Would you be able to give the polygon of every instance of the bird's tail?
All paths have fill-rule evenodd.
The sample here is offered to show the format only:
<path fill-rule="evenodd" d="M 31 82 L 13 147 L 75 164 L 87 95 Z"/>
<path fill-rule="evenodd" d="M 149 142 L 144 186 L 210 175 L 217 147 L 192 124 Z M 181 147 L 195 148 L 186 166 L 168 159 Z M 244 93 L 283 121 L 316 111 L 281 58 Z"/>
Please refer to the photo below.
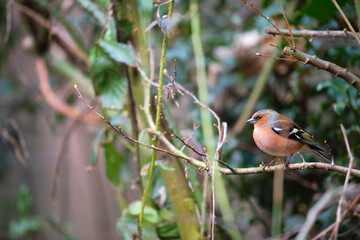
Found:
<path fill-rule="evenodd" d="M 332 154 L 332 152 L 329 146 L 323 147 L 316 143 L 311 143 L 313 144 L 308 144 L 311 150 L 310 153 L 314 154 L 317 157 L 321 159 L 323 159 L 329 162 L 333 165 L 335 164 L 334 162 L 334 158 Z"/>

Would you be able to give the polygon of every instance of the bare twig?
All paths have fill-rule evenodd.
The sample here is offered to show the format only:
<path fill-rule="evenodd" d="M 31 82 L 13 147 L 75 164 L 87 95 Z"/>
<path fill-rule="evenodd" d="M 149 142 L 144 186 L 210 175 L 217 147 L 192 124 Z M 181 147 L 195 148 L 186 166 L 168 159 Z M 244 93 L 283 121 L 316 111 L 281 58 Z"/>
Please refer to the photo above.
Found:
<path fill-rule="evenodd" d="M 344 183 L 344 191 L 346 190 L 350 177 L 350 173 L 354 159 L 350 149 L 350 147 L 346 133 L 344 126 L 341 124 L 340 123 L 341 130 L 343 134 L 346 147 L 349 157 L 349 165 L 348 169 Z M 336 221 L 335 227 L 330 237 L 330 239 L 337 239 L 338 232 L 339 226 L 340 228 L 341 216 L 341 208 L 344 202 L 344 195 L 342 194 L 339 201 L 337 210 Z"/>
<path fill-rule="evenodd" d="M 213 168 L 210 174 L 211 182 L 210 200 L 209 209 L 209 218 L 208 223 L 209 221 L 208 239 L 214 240 L 215 232 L 215 165 L 216 161 L 213 161 Z"/>
<path fill-rule="evenodd" d="M 281 6 L 278 0 L 276 0 L 276 2 L 283 15 L 284 20 L 285 18 L 286 25 L 290 34 L 291 41 L 292 43 L 291 47 L 294 48 L 296 47 L 294 39 L 291 28 L 289 23 L 285 12 Z"/>
<path fill-rule="evenodd" d="M 73 133 L 74 128 L 78 126 L 78 124 L 82 121 L 79 119 L 75 119 L 75 120 L 71 125 L 64 136 L 62 140 L 60 151 L 56 161 L 55 173 L 54 173 L 52 186 L 51 195 L 51 200 L 56 203 L 57 188 L 60 176 L 60 174 L 61 166 L 65 158 L 64 157 L 66 153 L 66 149 L 68 145 L 68 143 L 72 133 Z"/>
<path fill-rule="evenodd" d="M 266 54 L 256 53 L 256 56 L 260 56 L 265 57 L 272 58 L 276 60 L 285 61 L 297 62 L 303 64 L 307 64 L 296 59 L 288 58 L 283 58 L 275 57 L 271 55 Z"/>
<path fill-rule="evenodd" d="M 279 34 L 284 38 L 289 45 L 290 46 L 292 45 L 287 37 L 283 34 L 281 32 L 277 26 L 267 17 L 251 3 L 249 3 L 246 1 L 242 0 L 242 2 L 246 5 L 248 5 L 254 9 L 257 13 L 271 24 L 274 28 L 278 30 Z"/>
<path fill-rule="evenodd" d="M 305 63 L 308 63 L 319 68 L 327 71 L 334 74 L 340 77 L 356 88 L 360 95 L 360 79 L 352 73 L 350 72 L 346 69 L 339 66 L 335 64 L 321 59 L 315 56 L 312 56 L 308 54 L 298 50 L 294 50 L 287 46 L 287 47 L 284 48 L 283 53 Z"/>
<path fill-rule="evenodd" d="M 282 52 L 286 55 L 290 56 L 304 63 L 308 63 L 317 67 L 328 71 L 338 76 L 339 76 L 352 85 L 357 89 L 360 95 L 360 79 L 353 74 L 347 71 L 348 70 L 337 65 L 320 59 L 315 56 L 310 55 L 295 49 L 295 48 L 286 37 L 284 33 L 267 17 L 263 15 L 263 13 L 251 4 L 243 0 L 242 0 L 244 4 L 251 6 L 260 15 L 273 25 L 277 32 L 279 34 L 287 41 L 289 46 L 286 46 Z M 357 40 L 359 37 L 353 29 L 350 23 L 349 23 L 354 36 Z M 293 39 L 293 35 L 288 25 L 288 36 L 290 35 Z M 339 7 L 338 9 L 346 21 L 347 19 Z M 337 5 L 336 1 L 332 0 L 336 6 Z M 285 18 L 286 22 L 288 20 Z M 360 41 L 359 42 L 360 45 Z"/>
<path fill-rule="evenodd" d="M 195 133 L 200 126 L 195 124 L 194 122 L 193 127 L 193 129 L 192 134 L 188 137 L 186 138 L 185 142 L 188 143 L 189 143 L 192 138 L 194 137 Z M 183 151 L 185 149 L 186 145 L 185 145 L 179 150 Z"/>
<path fill-rule="evenodd" d="M 337 165 L 332 165 L 328 163 L 316 162 L 308 162 L 304 163 L 299 163 L 289 164 L 287 170 L 297 170 L 312 169 L 316 169 L 328 171 L 333 171 L 345 174 L 347 173 L 348 169 L 349 168 Z M 255 174 L 259 174 L 265 172 L 273 172 L 278 169 L 282 169 L 284 167 L 282 163 L 278 165 L 268 167 L 263 170 L 263 167 L 241 168 L 234 168 L 235 172 L 235 173 L 230 170 L 226 168 L 220 168 L 220 172 L 226 175 L 240 175 Z M 356 177 L 360 177 L 360 170 L 356 169 L 351 169 L 351 175 Z"/>
<path fill-rule="evenodd" d="M 346 195 L 346 196 L 350 197 L 354 195 L 356 196 L 360 193 L 360 189 L 359 186 L 349 186 L 345 192 L 343 188 L 339 188 L 326 192 L 318 202 L 311 208 L 307 214 L 307 217 L 305 222 L 301 228 L 298 235 L 297 234 L 296 240 L 303 240 L 307 239 L 307 237 L 310 231 L 318 216 L 322 211 L 338 201 L 338 200 L 342 194 Z"/>
<path fill-rule="evenodd" d="M 344 38 L 355 39 L 355 35 L 351 32 L 347 31 L 335 30 L 337 31 L 331 30 L 322 31 L 316 30 L 292 30 L 292 33 L 294 37 L 304 37 L 315 38 L 315 37 L 322 38 Z M 280 34 L 277 29 L 271 28 L 267 28 L 266 30 L 265 28 L 265 33 L 271 35 L 280 35 Z M 288 29 L 279 29 L 282 34 L 286 36 L 290 36 L 290 33 Z"/>
<path fill-rule="evenodd" d="M 350 29 L 351 31 L 354 35 L 360 46 L 360 41 L 359 37 L 352 26 L 350 22 L 340 7 L 336 1 L 337 0 L 331 0 L 334 4 L 337 9 Z"/>
<path fill-rule="evenodd" d="M 359 193 L 350 204 L 349 206 L 343 214 L 341 218 L 340 225 L 341 225 L 346 218 L 349 217 L 354 208 L 355 208 L 360 200 L 360 193 Z M 329 231 L 335 227 L 336 223 L 333 223 L 328 227 L 318 234 L 313 238 L 311 239 L 313 240 L 317 240 L 321 238 L 321 237 L 325 237 Z"/>
<path fill-rule="evenodd" d="M 74 86 L 74 87 L 78 94 L 80 99 L 84 102 L 87 107 L 100 118 L 104 121 L 113 129 L 122 135 L 127 140 L 135 143 L 148 148 L 151 149 L 168 154 L 169 155 L 180 158 L 189 162 L 196 166 L 197 165 L 202 166 L 204 167 L 198 167 L 201 169 L 205 169 L 206 167 L 204 163 L 193 158 L 185 156 L 181 151 L 175 153 L 170 150 L 170 151 L 160 148 L 156 147 L 153 145 L 149 145 L 142 143 L 135 139 L 128 136 L 123 132 L 121 128 L 114 125 L 102 115 L 94 109 L 94 107 L 89 105 L 82 96 L 80 90 L 79 90 L 77 85 Z M 158 136 L 162 139 L 164 139 L 160 137 L 163 135 Z M 177 154 L 180 152 L 182 154 Z"/>
<path fill-rule="evenodd" d="M 188 139 L 185 137 L 181 137 L 177 135 L 168 122 L 166 118 L 162 112 L 161 114 L 161 118 L 163 121 L 163 122 L 167 127 L 170 131 L 171 133 L 171 137 L 174 137 L 182 142 L 184 145 L 185 146 L 190 149 L 197 154 L 201 156 L 206 157 L 206 154 L 204 153 L 199 152 L 196 148 L 195 150 L 195 146 L 190 146 L 188 143 Z M 181 150 L 183 150 L 182 148 Z"/>
<path fill-rule="evenodd" d="M 45 61 L 42 58 L 38 57 L 35 62 L 36 66 L 36 69 L 40 84 L 39 83 L 40 90 L 44 98 L 50 107 L 52 107 L 55 111 L 59 112 L 64 115 L 76 119 L 80 119 L 84 122 L 90 124 L 95 124 L 99 123 L 99 119 L 94 116 L 95 115 L 89 114 L 85 114 L 87 116 L 83 118 L 84 114 L 83 113 L 77 109 L 70 106 L 66 103 L 59 99 L 54 92 L 53 92 L 49 83 L 49 78 L 47 69 Z"/>
<path fill-rule="evenodd" d="M 185 168 L 184 170 L 185 174 L 185 178 L 188 184 L 189 189 L 190 187 L 191 192 L 194 192 L 194 190 L 192 186 L 191 182 L 189 178 L 188 167 L 188 162 L 185 162 Z"/>
<path fill-rule="evenodd" d="M 201 209 L 200 226 L 200 235 L 203 236 L 205 231 L 205 227 L 206 209 L 207 201 L 208 183 L 208 172 L 206 171 L 204 171 L 202 182 L 202 191 L 203 189 L 202 196 Z"/>

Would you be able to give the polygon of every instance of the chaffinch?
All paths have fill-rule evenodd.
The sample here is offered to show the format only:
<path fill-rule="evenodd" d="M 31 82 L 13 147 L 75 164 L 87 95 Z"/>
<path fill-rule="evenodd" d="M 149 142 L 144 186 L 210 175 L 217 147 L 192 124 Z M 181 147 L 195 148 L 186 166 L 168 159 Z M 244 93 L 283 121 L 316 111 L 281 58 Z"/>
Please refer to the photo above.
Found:
<path fill-rule="evenodd" d="M 276 157 L 276 158 L 264 166 L 270 166 L 277 157 L 288 156 L 290 156 L 286 162 L 285 167 L 289 163 L 293 154 L 297 153 L 303 158 L 299 152 L 304 152 L 311 153 L 334 164 L 334 163 L 331 151 L 325 149 L 318 144 L 310 133 L 300 127 L 293 121 L 289 118 L 271 109 L 263 109 L 253 114 L 252 118 L 246 121 L 248 123 L 254 124 L 253 138 L 256 144 L 263 152 Z"/>

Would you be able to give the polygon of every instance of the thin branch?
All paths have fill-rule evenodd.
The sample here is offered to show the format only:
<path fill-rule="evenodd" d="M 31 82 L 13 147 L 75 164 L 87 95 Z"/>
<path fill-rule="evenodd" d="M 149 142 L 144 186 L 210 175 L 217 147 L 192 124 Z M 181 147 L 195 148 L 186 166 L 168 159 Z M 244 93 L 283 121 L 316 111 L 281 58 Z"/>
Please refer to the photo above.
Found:
<path fill-rule="evenodd" d="M 360 95 L 360 79 L 352 73 L 350 72 L 346 69 L 339 66 L 335 64 L 321 59 L 315 56 L 312 56 L 308 54 L 298 50 L 294 50 L 287 46 L 287 47 L 284 48 L 283 53 L 296 59 L 303 62 L 308 63 L 319 68 L 327 71 L 334 74 L 340 77 L 356 88 Z"/>
<path fill-rule="evenodd" d="M 171 137 L 174 137 L 182 142 L 184 145 L 185 146 L 190 149 L 197 154 L 204 157 L 207 155 L 204 153 L 202 153 L 195 149 L 195 146 L 190 146 L 188 143 L 188 139 L 185 137 L 181 137 L 177 135 L 168 122 L 166 118 L 162 112 L 161 114 L 161 118 L 163 121 L 163 122 L 167 127 L 170 131 L 171 133 Z M 184 148 L 180 149 L 183 150 L 183 149 Z"/>
<path fill-rule="evenodd" d="M 346 147 L 349 157 L 349 165 L 348 170 L 344 183 L 344 191 L 346 190 L 350 177 L 350 173 L 353 163 L 354 159 L 350 149 L 349 141 L 348 140 L 344 126 L 341 124 L 340 123 L 341 130 L 344 137 L 344 139 Z M 335 227 L 330 237 L 330 239 L 337 239 L 338 232 L 339 226 L 340 228 L 341 214 L 341 206 L 343 205 L 344 201 L 344 194 L 342 194 L 339 201 L 337 210 L 336 221 Z"/>
<path fill-rule="evenodd" d="M 249 3 L 246 1 L 242 0 L 242 2 L 246 5 L 248 5 L 254 9 L 257 13 L 271 24 L 274 28 L 278 30 L 279 34 L 284 38 L 289 45 L 289 46 L 293 46 L 292 45 L 287 37 L 283 34 L 282 33 L 276 25 L 267 17 L 258 9 L 251 3 Z"/>
<path fill-rule="evenodd" d="M 312 38 L 316 37 L 321 38 L 342 38 L 355 39 L 356 34 L 355 36 L 351 31 L 332 30 L 318 31 L 320 30 L 292 30 L 292 35 L 295 37 L 307 37 Z M 265 33 L 271 35 L 280 35 L 280 34 L 277 29 L 271 28 L 267 28 L 266 30 L 265 28 Z M 288 29 L 279 29 L 279 30 L 282 34 L 286 36 L 290 36 L 290 33 Z"/>
<path fill-rule="evenodd" d="M 195 166 L 198 166 L 200 170 L 201 169 L 205 169 L 206 165 L 202 162 L 190 157 L 188 157 L 184 154 L 179 154 L 179 152 L 182 153 L 181 151 L 177 152 L 172 152 L 170 149 L 170 151 L 160 148 L 156 147 L 153 145 L 149 145 L 142 143 L 135 139 L 126 135 L 122 130 L 121 128 L 114 125 L 102 115 L 94 109 L 94 107 L 89 105 L 85 100 L 82 95 L 77 85 L 74 86 L 74 87 L 78 94 L 80 99 L 83 101 L 88 108 L 112 128 L 116 131 L 126 139 L 131 142 L 133 142 L 140 145 L 153 150 L 165 153 L 174 157 L 177 157 L 189 162 Z M 163 136 L 159 136 L 160 138 Z"/>
<path fill-rule="evenodd" d="M 346 191 L 341 187 L 333 190 L 327 191 L 315 205 L 308 211 L 306 220 L 305 222 L 299 231 L 298 235 L 296 236 L 296 240 L 303 240 L 308 239 L 308 235 L 312 227 L 320 213 L 325 209 L 337 202 L 341 195 L 344 194 L 348 197 L 351 197 L 355 195 L 355 198 L 360 192 L 360 188 L 356 185 L 352 185 L 354 186 L 349 186 Z"/>
<path fill-rule="evenodd" d="M 340 225 L 344 222 L 345 219 L 349 217 L 351 213 L 358 204 L 358 201 L 360 201 L 360 193 L 359 193 L 350 204 L 349 206 L 343 214 L 341 218 Z M 336 223 L 333 223 L 328 227 L 318 234 L 313 238 L 311 239 L 313 240 L 317 240 L 321 238 L 321 237 L 325 237 L 329 231 L 335 227 Z"/>
<path fill-rule="evenodd" d="M 70 106 L 66 103 L 59 99 L 53 91 L 49 83 L 49 79 L 48 72 L 45 61 L 41 57 L 37 57 L 35 61 L 36 69 L 39 80 L 39 85 L 40 91 L 48 105 L 58 112 L 68 117 L 76 119 L 80 119 L 84 122 L 90 124 L 95 124 L 99 123 L 99 119 L 91 114 L 84 114 L 79 110 Z"/>
<path fill-rule="evenodd" d="M 283 15 L 284 20 L 285 18 L 286 25 L 290 34 L 290 36 L 292 43 L 291 47 L 294 48 L 296 47 L 294 39 L 291 28 L 289 23 L 285 12 L 281 6 L 278 0 L 276 0 L 276 2 L 281 11 Z"/>
<path fill-rule="evenodd" d="M 305 163 L 299 163 L 289 164 L 287 170 L 297 170 L 312 169 L 316 169 L 328 171 L 334 171 L 339 173 L 346 174 L 349 168 L 337 165 L 332 165 L 328 163 L 316 162 L 307 162 Z M 284 168 L 283 163 L 278 165 L 268 167 L 263 170 L 263 167 L 241 168 L 235 168 L 233 169 L 237 172 L 232 172 L 231 170 L 223 168 L 220 168 L 220 172 L 226 175 L 240 175 L 255 174 L 259 174 L 265 172 L 274 172 L 275 170 Z M 356 169 L 351 169 L 350 173 L 352 176 L 359 177 L 360 179 L 360 170 Z"/>
<path fill-rule="evenodd" d="M 65 156 L 67 152 L 66 150 L 68 146 L 68 143 L 70 139 L 71 135 L 74 131 L 73 130 L 78 126 L 81 121 L 80 119 L 75 119 L 75 120 L 71 125 L 66 132 L 64 137 L 63 137 L 61 145 L 59 154 L 57 158 L 56 163 L 55 171 L 53 177 L 51 195 L 51 200 L 56 203 L 56 199 L 58 186 L 60 176 L 61 166 L 65 160 Z"/>
<path fill-rule="evenodd" d="M 205 228 L 206 208 L 207 202 L 208 182 L 208 173 L 206 170 L 203 175 L 202 184 L 202 196 L 201 209 L 200 226 L 200 235 L 203 236 L 204 236 Z"/>
<path fill-rule="evenodd" d="M 331 0 L 334 4 L 335 6 L 338 10 L 341 15 L 348 26 L 353 34 L 355 35 L 355 37 L 359 44 L 360 46 L 360 41 L 359 37 L 352 26 L 350 22 L 340 7 L 336 1 L 337 0 Z"/>
<path fill-rule="evenodd" d="M 266 54 L 256 53 L 256 56 L 266 57 L 271 58 L 277 60 L 284 61 L 299 62 L 297 63 L 307 64 L 299 61 L 300 60 L 289 58 L 283 58 L 275 57 L 271 55 Z"/>
<path fill-rule="evenodd" d="M 193 129 L 192 134 L 188 137 L 186 138 L 185 142 L 188 143 L 189 143 L 192 138 L 194 137 L 195 133 L 200 126 L 195 124 L 194 122 L 193 127 Z M 183 151 L 184 150 L 186 146 L 185 145 L 179 150 Z"/>

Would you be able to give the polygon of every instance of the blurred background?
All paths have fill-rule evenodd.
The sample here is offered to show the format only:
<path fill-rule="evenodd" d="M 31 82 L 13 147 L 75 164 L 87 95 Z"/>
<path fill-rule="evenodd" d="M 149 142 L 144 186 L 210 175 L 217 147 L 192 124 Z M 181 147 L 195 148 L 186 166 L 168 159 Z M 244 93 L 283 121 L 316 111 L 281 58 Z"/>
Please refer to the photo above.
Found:
<path fill-rule="evenodd" d="M 129 135 L 147 144 L 151 137 L 145 130 L 149 127 L 143 116 L 144 81 L 134 66 L 138 63 L 146 74 L 150 74 L 152 62 L 155 66 L 155 82 L 159 71 L 163 33 L 157 23 L 157 4 L 147 0 L 128 1 L 90 0 L 7 0 L 0 3 L 0 239 L 133 239 L 131 233 L 137 230 L 136 220 L 144 176 L 139 174 L 140 169 L 146 172 L 149 150 L 137 148 L 110 128 L 81 102 L 73 86 L 77 84 L 86 101 Z M 257 109 L 270 108 L 286 115 L 313 134 L 318 142 L 326 141 L 331 146 L 337 165 L 348 166 L 349 158 L 339 125 L 344 124 L 355 159 L 353 168 L 357 168 L 360 149 L 360 101 L 358 91 L 342 79 L 326 71 L 294 61 L 283 61 L 268 57 L 256 56 L 256 53 L 284 58 L 280 50 L 270 44 L 284 48 L 288 43 L 278 36 L 268 35 L 263 31 L 273 26 L 250 7 L 238 0 L 206 1 L 176 1 L 167 44 L 166 65 L 169 74 L 173 74 L 176 59 L 176 81 L 197 95 L 199 90 L 196 39 L 200 40 L 205 66 L 208 104 L 228 126 L 228 140 L 224 147 L 222 159 L 233 167 L 254 167 L 273 158 L 258 150 L 252 139 L 252 127 L 244 123 Z M 222 176 L 233 218 L 233 225 L 228 225 L 218 205 L 216 211 L 216 239 L 269 239 L 275 235 L 288 240 L 296 235 L 306 218 L 308 211 L 326 192 L 343 185 L 345 176 L 339 173 L 315 170 L 285 172 L 279 211 L 274 208 L 274 185 L 272 173 L 240 176 Z M 279 1 L 286 13 L 292 28 L 302 30 L 350 30 L 332 2 L 328 0 L 287 1 Z M 353 38 L 329 37 L 295 37 L 297 49 L 343 67 L 360 76 L 360 58 L 359 43 Z M 177 239 L 182 235 L 176 225 L 168 190 L 169 179 L 162 173 L 167 166 L 155 168 L 155 177 L 151 196 L 152 208 L 148 215 L 145 239 Z M 165 97 L 164 111 L 168 117 L 168 122 L 180 136 L 191 136 L 194 124 L 202 126 L 200 109 L 189 96 L 169 92 Z M 253 0 L 253 5 L 280 28 L 286 28 L 283 16 L 275 1 Z M 339 231 L 339 239 L 360 239 L 358 209 L 342 225 Z M 354 28 L 358 32 L 360 19 L 360 3 L 356 0 L 337 1 Z M 336 201 L 320 214 L 311 231 L 313 237 L 336 220 Z M 204 175 L 189 164 L 190 179 L 195 189 L 192 193 L 197 206 L 201 206 Z M 138 124 L 138 133 L 134 132 L 129 85 L 133 88 Z M 199 129 L 195 133 L 191 143 L 200 148 L 205 145 L 204 133 Z M 167 4 L 160 7 L 159 16 L 167 14 Z M 274 230 L 274 214 L 280 216 L 280 222 Z M 201 27 L 200 38 L 196 34 L 197 18 Z M 116 20 L 121 28 L 121 37 L 117 36 Z M 304 154 L 305 161 L 314 161 L 313 156 Z M 127 81 L 124 68 L 128 69 L 131 81 Z M 160 155 L 159 160 L 170 161 L 168 156 Z M 301 157 L 295 156 L 292 162 L 301 162 Z M 116 42 L 122 42 L 120 54 Z M 351 178 L 351 182 L 358 183 L 358 178 Z"/>

